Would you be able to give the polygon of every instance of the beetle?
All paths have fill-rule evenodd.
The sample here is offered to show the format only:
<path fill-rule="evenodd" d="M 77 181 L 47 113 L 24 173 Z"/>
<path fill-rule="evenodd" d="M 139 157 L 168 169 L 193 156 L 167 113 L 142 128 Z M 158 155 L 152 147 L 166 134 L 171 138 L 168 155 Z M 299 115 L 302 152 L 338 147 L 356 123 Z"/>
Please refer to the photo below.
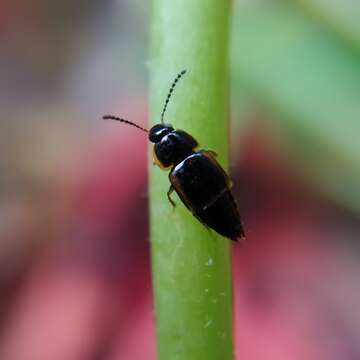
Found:
<path fill-rule="evenodd" d="M 170 169 L 169 175 L 170 185 L 167 195 L 169 201 L 173 207 L 177 206 L 171 197 L 171 193 L 175 190 L 182 202 L 203 225 L 214 230 L 223 236 L 235 241 L 245 237 L 237 205 L 231 191 L 231 182 L 229 177 L 216 159 L 217 154 L 209 150 L 196 150 L 198 143 L 191 135 L 181 129 L 174 129 L 172 125 L 164 123 L 164 115 L 171 96 L 178 81 L 187 71 L 183 70 L 177 76 L 173 82 L 168 93 L 161 116 L 161 122 L 148 130 L 130 121 L 111 115 L 104 115 L 103 119 L 109 119 L 119 121 L 133 126 L 147 133 L 150 142 L 154 143 L 154 155 L 155 163 L 163 169 Z"/>

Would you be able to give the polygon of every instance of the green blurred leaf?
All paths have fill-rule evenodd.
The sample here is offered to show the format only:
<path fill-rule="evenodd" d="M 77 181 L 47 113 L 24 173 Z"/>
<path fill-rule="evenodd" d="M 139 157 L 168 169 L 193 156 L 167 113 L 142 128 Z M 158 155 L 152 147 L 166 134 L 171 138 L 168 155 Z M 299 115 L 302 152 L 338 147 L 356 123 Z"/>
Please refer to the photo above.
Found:
<path fill-rule="evenodd" d="M 170 184 L 167 172 L 162 171 L 159 167 L 150 166 L 150 218 L 152 261 L 157 337 L 157 347 L 158 359 L 173 360 L 233 359 L 233 334 L 232 289 L 230 241 L 209 230 L 195 218 L 174 193 L 176 208 L 172 208 L 166 196 Z M 153 5 L 150 77 L 150 105 L 152 125 L 159 123 L 161 112 L 172 80 L 181 69 L 188 69 L 187 74 L 177 87 L 169 105 L 165 120 L 178 129 L 183 129 L 194 136 L 205 148 L 217 150 L 219 160 L 225 168 L 228 164 L 228 133 L 229 71 L 228 60 L 230 9 L 230 1 L 206 0 L 154 0 Z"/>
<path fill-rule="evenodd" d="M 298 0 L 299 4 L 304 8 L 317 17 L 320 21 L 324 21 L 331 28 L 338 32 L 355 45 L 360 48 L 360 0 L 354 0 Z"/>
<path fill-rule="evenodd" d="M 360 211 L 360 144 L 359 140 L 360 128 L 360 58 L 345 44 L 341 43 L 338 37 L 324 31 L 320 25 L 304 16 L 299 10 L 283 2 L 268 2 L 242 6 L 236 14 L 234 21 L 233 56 L 234 92 L 246 90 L 256 97 L 257 101 L 276 114 L 271 119 L 278 120 L 277 127 L 288 150 L 294 166 L 307 176 L 310 181 L 344 205 Z"/>

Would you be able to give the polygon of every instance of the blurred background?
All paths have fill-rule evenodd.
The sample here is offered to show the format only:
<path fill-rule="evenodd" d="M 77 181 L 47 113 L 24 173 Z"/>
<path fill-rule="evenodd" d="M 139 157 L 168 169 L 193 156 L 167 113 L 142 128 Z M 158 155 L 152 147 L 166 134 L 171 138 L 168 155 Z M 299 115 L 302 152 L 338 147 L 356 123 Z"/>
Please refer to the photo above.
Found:
<path fill-rule="evenodd" d="M 148 239 L 146 138 L 133 128 L 99 120 L 102 114 L 113 113 L 147 126 L 148 39 L 150 4 L 139 0 L 74 1 L 34 0 L 3 0 L 0 14 L 0 137 L 0 358 L 6 360 L 76 360 L 155 359 L 155 349 Z M 359 281 L 360 189 L 360 3 L 355 0 L 238 0 L 234 2 L 231 53 L 232 111 L 232 178 L 247 232 L 247 239 L 243 246 L 233 246 L 236 355 L 240 359 L 335 359 L 360 359 L 360 285 Z"/>

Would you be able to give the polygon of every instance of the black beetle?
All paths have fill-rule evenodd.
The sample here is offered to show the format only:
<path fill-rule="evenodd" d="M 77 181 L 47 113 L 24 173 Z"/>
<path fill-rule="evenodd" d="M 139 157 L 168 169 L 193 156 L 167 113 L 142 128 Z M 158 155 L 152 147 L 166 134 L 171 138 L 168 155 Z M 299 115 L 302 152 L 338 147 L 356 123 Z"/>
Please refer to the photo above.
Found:
<path fill-rule="evenodd" d="M 167 195 L 171 205 L 176 206 L 170 194 L 175 190 L 184 204 L 201 223 L 230 239 L 236 241 L 244 237 L 244 233 L 236 203 L 231 191 L 231 182 L 229 177 L 217 161 L 215 152 L 206 150 L 194 150 L 199 145 L 194 138 L 183 130 L 176 130 L 169 124 L 165 124 L 163 119 L 169 100 L 177 82 L 187 71 L 183 70 L 177 76 L 171 86 L 161 115 L 161 123 L 153 126 L 149 131 L 132 122 L 110 115 L 105 115 L 102 119 L 112 119 L 132 125 L 148 133 L 149 140 L 154 144 L 154 157 L 157 164 L 164 169 L 170 168 L 169 179 L 171 184 Z"/>

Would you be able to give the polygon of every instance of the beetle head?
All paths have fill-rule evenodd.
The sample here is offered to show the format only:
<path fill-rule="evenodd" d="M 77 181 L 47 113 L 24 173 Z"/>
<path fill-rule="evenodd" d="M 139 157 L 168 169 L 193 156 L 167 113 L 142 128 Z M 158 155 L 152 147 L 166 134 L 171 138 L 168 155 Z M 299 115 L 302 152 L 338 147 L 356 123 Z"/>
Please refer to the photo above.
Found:
<path fill-rule="evenodd" d="M 160 142 L 162 138 L 174 130 L 174 129 L 171 125 L 167 124 L 156 124 L 150 129 L 149 134 L 149 140 L 154 143 L 156 143 Z"/>

